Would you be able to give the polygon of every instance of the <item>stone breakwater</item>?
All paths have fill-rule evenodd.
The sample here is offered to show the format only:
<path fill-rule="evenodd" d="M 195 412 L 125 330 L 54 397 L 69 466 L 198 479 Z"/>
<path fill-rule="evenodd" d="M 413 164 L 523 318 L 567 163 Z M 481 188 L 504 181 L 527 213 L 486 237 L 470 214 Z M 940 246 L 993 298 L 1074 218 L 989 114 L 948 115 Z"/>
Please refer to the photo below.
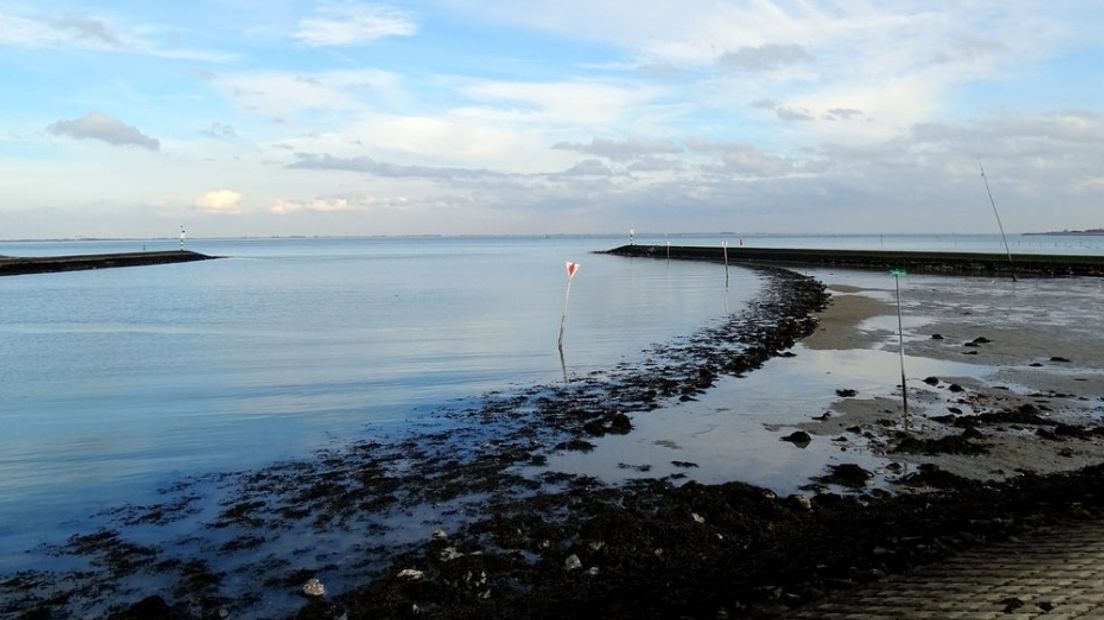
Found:
<path fill-rule="evenodd" d="M 1019 275 L 1040 277 L 1071 276 L 1104 276 L 1104 256 L 1055 255 L 1027 254 L 1013 255 L 1011 265 L 1006 254 L 846 250 L 788 249 L 729 247 L 727 251 L 728 261 L 735 264 L 757 264 L 787 266 L 809 266 L 883 270 L 900 269 L 922 273 L 983 275 Z M 640 245 L 625 245 L 605 252 L 617 256 L 700 260 L 723 262 L 725 249 L 719 247 Z"/>
<path fill-rule="evenodd" d="M 219 258 L 185 250 L 161 251 L 105 254 L 39 257 L 18 257 L 0 256 L 0 276 L 42 273 L 153 265 L 207 260 Z"/>

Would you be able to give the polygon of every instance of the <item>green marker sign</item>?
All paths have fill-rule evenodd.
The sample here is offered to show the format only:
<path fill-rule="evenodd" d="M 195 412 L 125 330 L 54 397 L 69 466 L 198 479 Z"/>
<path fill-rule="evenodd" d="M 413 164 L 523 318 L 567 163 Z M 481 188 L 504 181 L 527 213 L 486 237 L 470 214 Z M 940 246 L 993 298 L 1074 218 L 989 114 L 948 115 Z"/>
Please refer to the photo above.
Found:
<path fill-rule="evenodd" d="M 907 275 L 905 269 L 891 269 L 889 273 L 895 277 L 903 277 Z"/>

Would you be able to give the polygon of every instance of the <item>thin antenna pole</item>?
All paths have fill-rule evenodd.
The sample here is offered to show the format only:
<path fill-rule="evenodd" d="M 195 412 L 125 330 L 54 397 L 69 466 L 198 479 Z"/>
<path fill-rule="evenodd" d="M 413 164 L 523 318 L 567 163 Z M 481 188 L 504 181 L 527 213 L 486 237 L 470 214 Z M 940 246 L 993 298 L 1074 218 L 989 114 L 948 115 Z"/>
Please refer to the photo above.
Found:
<path fill-rule="evenodd" d="M 1000 230 L 1007 255 L 1010 264 L 1012 281 L 1015 282 L 1017 281 L 1015 268 L 1012 257 L 1003 226 L 984 171 L 980 157 L 979 156 L 978 161 L 980 173 L 986 188 L 987 194 L 992 207 Z"/>
<path fill-rule="evenodd" d="M 899 275 L 894 274 L 895 281 L 897 308 L 899 331 L 899 351 L 901 375 L 901 380 L 903 407 L 904 427 L 907 432 L 909 426 L 909 419 L 907 395 L 907 387 L 904 360 L 903 325 L 901 312 L 899 278 Z"/>
<path fill-rule="evenodd" d="M 728 251 L 727 253 L 728 245 L 728 241 L 722 241 L 723 252 L 725 269 L 725 287 L 728 288 L 729 284 L 729 272 Z"/>

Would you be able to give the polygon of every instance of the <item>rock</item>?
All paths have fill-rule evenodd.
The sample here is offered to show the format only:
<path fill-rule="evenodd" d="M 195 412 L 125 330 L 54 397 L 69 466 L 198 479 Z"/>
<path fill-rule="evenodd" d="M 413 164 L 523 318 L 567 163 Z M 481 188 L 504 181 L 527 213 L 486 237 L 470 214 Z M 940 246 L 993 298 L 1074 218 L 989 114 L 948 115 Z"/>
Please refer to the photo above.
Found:
<path fill-rule="evenodd" d="M 324 585 L 318 578 L 312 578 L 303 584 L 301 591 L 304 596 L 310 598 L 322 598 L 326 593 Z"/>
<path fill-rule="evenodd" d="M 960 408 L 952 406 L 948 406 L 947 409 L 950 412 L 954 414 L 960 415 L 964 412 Z"/>
<path fill-rule="evenodd" d="M 948 386 L 948 390 L 953 393 L 960 393 L 964 391 L 964 388 L 960 385 L 956 383 L 953 383 Z"/>
<path fill-rule="evenodd" d="M 857 464 L 849 463 L 830 466 L 831 474 L 819 479 L 823 482 L 832 483 L 854 488 L 865 486 L 866 482 L 874 475 Z"/>
<path fill-rule="evenodd" d="M 803 511 L 812 511 L 812 502 L 808 496 L 799 494 L 790 495 L 791 502 L 799 509 Z"/>
<path fill-rule="evenodd" d="M 807 446 L 811 441 L 811 436 L 807 433 L 803 431 L 796 431 L 788 435 L 780 438 L 780 441 L 786 441 L 792 443 L 798 447 L 803 448 Z"/>
<path fill-rule="evenodd" d="M 1008 597 L 998 602 L 1005 607 L 1001 610 L 1006 614 L 1011 614 L 1017 609 L 1024 606 L 1024 602 L 1020 599 L 1016 597 Z"/>
<path fill-rule="evenodd" d="M 932 376 L 923 379 L 923 382 L 929 385 L 935 386 L 939 384 L 940 381 L 939 378 Z"/>
<path fill-rule="evenodd" d="M 681 468 L 697 468 L 700 466 L 696 463 L 687 461 L 679 461 L 675 460 L 670 463 L 675 466 Z"/>
<path fill-rule="evenodd" d="M 580 558 L 575 554 L 570 554 L 566 559 L 564 563 L 565 570 L 569 571 L 573 571 L 582 568 L 582 564 Z"/>
<path fill-rule="evenodd" d="M 963 344 L 963 346 L 968 347 L 973 347 L 975 348 L 979 346 L 979 344 L 975 342 L 967 342 Z"/>
<path fill-rule="evenodd" d="M 983 344 L 987 344 L 992 342 L 991 340 L 983 336 L 980 336 L 971 341 L 976 345 Z"/>
<path fill-rule="evenodd" d="M 438 555 L 439 559 L 443 562 L 449 562 L 463 557 L 465 554 L 458 551 L 455 547 L 449 546 L 442 549 Z"/>
<path fill-rule="evenodd" d="M 443 540 L 447 540 L 448 536 L 446 532 L 442 528 L 437 528 L 432 532 L 431 536 L 431 540 L 435 540 L 438 541 Z"/>
<path fill-rule="evenodd" d="M 704 524 L 706 519 L 697 513 L 692 513 L 691 516 L 694 521 L 699 524 Z"/>
<path fill-rule="evenodd" d="M 591 576 L 596 576 L 600 574 L 600 568 L 596 566 L 592 566 L 587 570 L 587 574 Z"/>
<path fill-rule="evenodd" d="M 418 581 L 424 578 L 424 571 L 408 568 L 400 571 L 396 576 L 397 578 L 412 581 Z"/>
<path fill-rule="evenodd" d="M 848 388 L 838 389 L 836 391 L 837 396 L 844 398 L 857 396 L 857 390 L 852 389 Z"/>
<path fill-rule="evenodd" d="M 1054 362 L 1067 363 L 1071 361 L 1070 359 L 1064 357 L 1058 356 L 1054 356 L 1050 358 L 1050 361 Z"/>
<path fill-rule="evenodd" d="M 1038 362 L 1034 362 L 1028 365 L 1031 367 L 1041 367 L 1044 365 L 1043 364 Z"/>
<path fill-rule="evenodd" d="M 817 416 L 813 416 L 812 419 L 820 421 L 826 421 L 831 418 L 831 413 L 828 411 L 826 411 L 821 414 Z"/>
<path fill-rule="evenodd" d="M 933 340 L 943 340 L 944 338 L 941 334 L 936 333 L 932 334 L 930 338 Z"/>

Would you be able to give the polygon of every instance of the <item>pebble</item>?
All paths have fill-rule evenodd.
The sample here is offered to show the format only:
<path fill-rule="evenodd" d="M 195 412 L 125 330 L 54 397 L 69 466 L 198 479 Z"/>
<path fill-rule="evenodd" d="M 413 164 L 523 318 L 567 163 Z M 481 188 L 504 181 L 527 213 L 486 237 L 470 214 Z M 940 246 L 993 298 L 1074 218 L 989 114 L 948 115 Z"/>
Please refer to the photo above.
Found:
<path fill-rule="evenodd" d="M 303 595 L 310 598 L 319 598 L 325 596 L 326 591 L 323 583 L 318 578 L 311 578 L 302 586 L 301 590 Z"/>
<path fill-rule="evenodd" d="M 407 568 L 400 571 L 397 575 L 398 578 L 413 581 L 421 580 L 424 576 L 424 572 L 416 569 Z"/>
<path fill-rule="evenodd" d="M 565 566 L 565 570 L 571 571 L 579 569 L 583 566 L 580 559 L 576 554 L 570 554 L 566 559 L 564 564 Z"/>
<path fill-rule="evenodd" d="M 697 513 L 692 513 L 691 516 L 694 521 L 699 524 L 704 524 L 706 519 Z"/>
<path fill-rule="evenodd" d="M 436 528 L 431 535 L 431 540 L 446 540 L 448 537 L 447 533 L 441 528 Z"/>

